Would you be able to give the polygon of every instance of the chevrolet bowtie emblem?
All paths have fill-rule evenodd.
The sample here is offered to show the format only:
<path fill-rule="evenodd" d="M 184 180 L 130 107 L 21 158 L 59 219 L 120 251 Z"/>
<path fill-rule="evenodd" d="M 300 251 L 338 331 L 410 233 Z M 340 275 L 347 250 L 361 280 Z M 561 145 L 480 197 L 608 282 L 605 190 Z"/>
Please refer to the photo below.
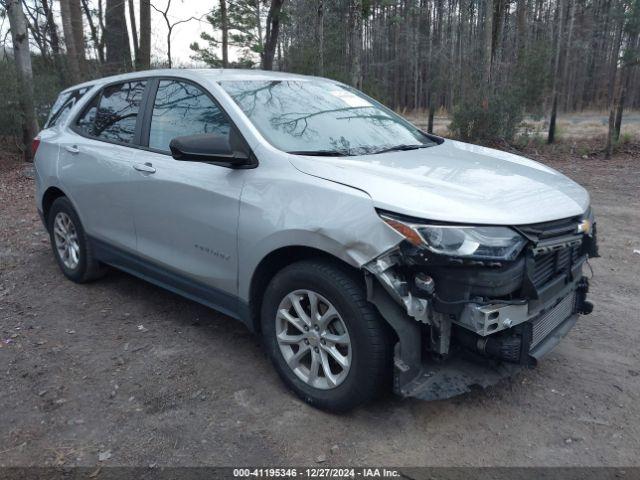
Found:
<path fill-rule="evenodd" d="M 591 228 L 591 221 L 587 219 L 583 219 L 577 228 L 578 233 L 582 233 L 587 234 L 590 232 Z"/>

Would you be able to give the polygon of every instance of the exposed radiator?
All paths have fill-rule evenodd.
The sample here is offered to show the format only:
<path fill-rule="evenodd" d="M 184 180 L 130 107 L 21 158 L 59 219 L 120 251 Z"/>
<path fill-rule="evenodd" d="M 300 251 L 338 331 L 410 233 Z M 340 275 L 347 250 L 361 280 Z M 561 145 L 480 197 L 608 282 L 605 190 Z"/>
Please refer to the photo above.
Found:
<path fill-rule="evenodd" d="M 561 272 L 567 272 L 571 266 L 576 262 L 579 257 L 580 250 L 580 246 L 568 247 L 552 252 L 541 254 L 534 257 L 535 265 L 532 277 L 533 282 L 536 287 L 541 287 Z"/>
<path fill-rule="evenodd" d="M 531 349 L 536 346 L 549 335 L 552 331 L 572 314 L 574 310 L 575 300 L 575 292 L 572 292 L 563 299 L 553 308 L 532 321 L 532 336 Z"/>

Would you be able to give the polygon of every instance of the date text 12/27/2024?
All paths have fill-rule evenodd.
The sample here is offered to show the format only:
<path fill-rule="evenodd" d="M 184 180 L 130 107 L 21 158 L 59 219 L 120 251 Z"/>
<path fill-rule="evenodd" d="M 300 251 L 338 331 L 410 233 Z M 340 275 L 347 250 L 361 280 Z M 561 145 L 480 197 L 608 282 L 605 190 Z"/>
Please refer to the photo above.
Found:
<path fill-rule="evenodd" d="M 233 477 L 238 478 L 391 478 L 400 477 L 400 472 L 394 469 L 378 468 L 373 467 L 371 468 L 239 468 L 233 469 Z"/>

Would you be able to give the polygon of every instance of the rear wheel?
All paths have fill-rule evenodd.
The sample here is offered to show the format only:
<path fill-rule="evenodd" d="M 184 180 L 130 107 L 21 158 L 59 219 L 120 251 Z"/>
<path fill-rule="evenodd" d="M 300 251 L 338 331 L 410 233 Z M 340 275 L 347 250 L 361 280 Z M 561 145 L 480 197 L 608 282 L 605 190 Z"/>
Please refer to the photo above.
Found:
<path fill-rule="evenodd" d="M 93 256 L 91 248 L 79 218 L 68 198 L 60 197 L 53 202 L 48 215 L 48 228 L 53 252 L 59 266 L 65 276 L 74 282 L 83 283 L 100 277 L 105 273 L 106 267 L 98 262 Z"/>
<path fill-rule="evenodd" d="M 374 398 L 384 387 L 388 387 L 390 376 L 390 339 L 386 326 L 373 306 L 367 301 L 361 279 L 345 268 L 330 262 L 319 260 L 309 260 L 290 265 L 277 274 L 266 289 L 261 316 L 263 337 L 267 351 L 280 375 L 288 386 L 306 402 L 319 408 L 335 411 L 344 411 Z"/>

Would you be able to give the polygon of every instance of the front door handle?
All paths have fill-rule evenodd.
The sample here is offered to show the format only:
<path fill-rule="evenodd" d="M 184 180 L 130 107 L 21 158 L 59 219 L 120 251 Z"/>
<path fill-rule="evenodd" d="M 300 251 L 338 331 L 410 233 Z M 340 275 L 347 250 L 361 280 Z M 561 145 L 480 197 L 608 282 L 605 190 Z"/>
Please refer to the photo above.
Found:
<path fill-rule="evenodd" d="M 75 154 L 79 153 L 80 150 L 79 149 L 76 145 L 71 145 L 73 146 L 67 146 L 65 147 L 67 151 L 73 154 Z"/>
<path fill-rule="evenodd" d="M 148 173 L 155 173 L 156 169 L 154 168 L 150 162 L 145 162 L 144 164 L 140 163 L 133 164 L 133 168 L 137 170 L 138 171 Z"/>

